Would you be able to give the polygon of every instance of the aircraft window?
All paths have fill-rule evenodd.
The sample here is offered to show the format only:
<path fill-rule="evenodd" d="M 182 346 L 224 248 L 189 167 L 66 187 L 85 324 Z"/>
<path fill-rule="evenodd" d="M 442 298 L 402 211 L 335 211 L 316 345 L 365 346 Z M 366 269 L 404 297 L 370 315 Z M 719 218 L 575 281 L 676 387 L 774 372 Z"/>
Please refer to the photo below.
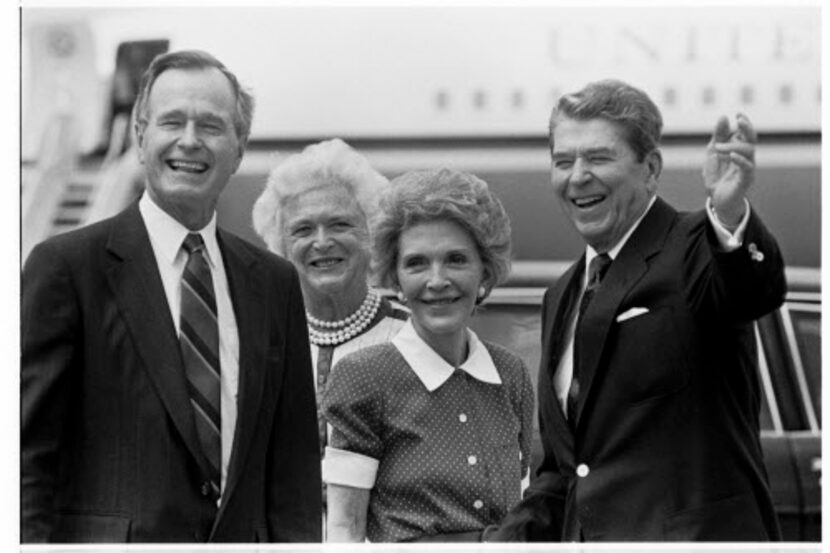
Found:
<path fill-rule="evenodd" d="M 703 89 L 702 100 L 703 105 L 709 106 L 715 104 L 716 100 L 716 96 L 715 89 L 711 87 L 706 87 Z"/>
<path fill-rule="evenodd" d="M 792 100 L 793 94 L 792 87 L 788 85 L 782 85 L 779 90 L 779 99 L 781 104 L 790 104 Z"/>
<path fill-rule="evenodd" d="M 523 108 L 525 104 L 525 96 L 521 90 L 515 90 L 512 95 L 512 104 L 513 108 L 518 110 Z"/>
<path fill-rule="evenodd" d="M 754 103 L 755 96 L 755 92 L 754 88 L 750 85 L 746 85 L 741 88 L 740 96 L 741 94 L 741 103 L 747 105 Z"/>
<path fill-rule="evenodd" d="M 486 108 L 488 100 L 486 91 L 479 90 L 474 93 L 473 97 L 473 101 L 475 108 L 480 110 Z"/>
<path fill-rule="evenodd" d="M 435 105 L 438 110 L 442 111 L 447 109 L 449 105 L 449 95 L 446 91 L 442 90 L 435 94 Z"/>

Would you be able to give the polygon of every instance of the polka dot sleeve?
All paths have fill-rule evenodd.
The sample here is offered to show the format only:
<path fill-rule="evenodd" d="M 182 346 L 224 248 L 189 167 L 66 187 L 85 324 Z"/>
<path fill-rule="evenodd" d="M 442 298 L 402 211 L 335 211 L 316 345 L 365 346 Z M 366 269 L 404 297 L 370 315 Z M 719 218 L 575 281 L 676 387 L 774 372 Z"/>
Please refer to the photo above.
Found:
<path fill-rule="evenodd" d="M 521 372 L 518 399 L 518 405 L 514 404 L 514 408 L 518 417 L 520 417 L 521 427 L 519 439 L 520 441 L 520 449 L 522 456 L 522 477 L 527 476 L 530 468 L 533 428 L 535 409 L 535 399 L 530 375 L 523 361 L 519 360 Z"/>
<path fill-rule="evenodd" d="M 332 428 L 330 443 L 331 447 L 355 453 L 375 459 L 381 459 L 383 451 L 382 435 L 383 419 L 383 400 L 379 384 L 378 372 L 374 362 L 373 351 L 388 345 L 369 347 L 348 355 L 338 362 L 332 371 L 323 400 L 323 414 Z"/>
<path fill-rule="evenodd" d="M 535 412 L 535 397 L 529 371 L 522 359 L 508 350 L 498 345 L 486 343 L 495 362 L 500 368 L 500 372 L 505 383 L 512 407 L 515 415 L 520 424 L 519 443 L 521 458 L 521 471 L 522 477 L 527 476 L 530 468 L 533 428 Z"/>

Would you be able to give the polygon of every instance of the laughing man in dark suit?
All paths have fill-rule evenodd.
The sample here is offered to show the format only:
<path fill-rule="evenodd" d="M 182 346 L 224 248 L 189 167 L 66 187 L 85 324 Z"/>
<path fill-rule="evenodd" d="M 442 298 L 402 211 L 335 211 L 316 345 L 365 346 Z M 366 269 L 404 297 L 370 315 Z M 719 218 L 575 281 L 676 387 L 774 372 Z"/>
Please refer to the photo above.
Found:
<path fill-rule="evenodd" d="M 707 540 L 762 541 L 780 539 L 763 462 L 759 433 L 760 396 L 753 321 L 781 305 L 786 289 L 782 259 L 775 241 L 745 198 L 753 179 L 756 134 L 748 118 L 739 114 L 733 130 L 725 116 L 718 121 L 707 152 L 703 175 L 708 196 L 704 211 L 680 214 L 655 194 L 663 162 L 659 147 L 662 119 L 657 107 L 642 91 L 617 81 L 600 81 L 561 98 L 549 121 L 553 187 L 564 210 L 587 244 L 586 252 L 545 295 L 543 309 L 543 342 L 538 391 L 544 460 L 524 499 L 499 528 L 488 531 L 485 539 L 542 541 Z"/>
<path fill-rule="evenodd" d="M 298 278 L 291 264 L 216 227 L 215 207 L 219 196 L 241 162 L 251 125 L 253 99 L 219 61 L 202 51 L 180 51 L 157 57 L 145 74 L 135 112 L 140 159 L 147 173 L 144 197 L 111 219 L 47 240 L 32 251 L 24 267 L 22 286 L 22 420 L 21 424 L 22 538 L 24 542 L 86 542 L 321 541 L 321 516 L 320 483 L 315 401 L 305 318 Z"/>

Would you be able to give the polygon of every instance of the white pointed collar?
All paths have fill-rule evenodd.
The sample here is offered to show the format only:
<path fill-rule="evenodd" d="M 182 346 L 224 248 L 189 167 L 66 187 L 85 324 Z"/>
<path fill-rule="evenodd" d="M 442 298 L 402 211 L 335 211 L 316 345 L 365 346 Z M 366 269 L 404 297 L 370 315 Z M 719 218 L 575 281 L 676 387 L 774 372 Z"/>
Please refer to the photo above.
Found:
<path fill-rule="evenodd" d="M 139 208 L 149 235 L 153 241 L 154 248 L 158 248 L 164 258 L 172 265 L 182 250 L 183 241 L 190 231 L 156 204 L 145 191 L 139 201 Z M 201 235 L 205 243 L 208 261 L 215 268 L 217 263 L 221 258 L 216 233 L 217 222 L 215 211 L 208 224 L 197 232 Z"/>
<path fill-rule="evenodd" d="M 430 392 L 439 388 L 453 373 L 455 369 L 428 345 L 417 333 L 411 321 L 407 320 L 399 332 L 392 340 L 393 345 L 398 349 L 408 364 Z M 487 383 L 500 385 L 502 381 L 489 353 L 484 345 L 472 330 L 466 329 L 469 348 L 469 355 L 459 368 L 478 380 Z"/>
<path fill-rule="evenodd" d="M 631 226 L 623 236 L 610 250 L 606 252 L 612 261 L 617 257 L 624 246 L 650 210 L 656 201 L 658 195 L 654 194 L 651 198 L 645 210 Z M 586 269 L 583 273 L 583 288 L 587 286 L 588 280 L 588 272 L 587 267 L 589 267 L 592 260 L 600 254 L 590 245 L 586 245 L 585 264 Z"/>

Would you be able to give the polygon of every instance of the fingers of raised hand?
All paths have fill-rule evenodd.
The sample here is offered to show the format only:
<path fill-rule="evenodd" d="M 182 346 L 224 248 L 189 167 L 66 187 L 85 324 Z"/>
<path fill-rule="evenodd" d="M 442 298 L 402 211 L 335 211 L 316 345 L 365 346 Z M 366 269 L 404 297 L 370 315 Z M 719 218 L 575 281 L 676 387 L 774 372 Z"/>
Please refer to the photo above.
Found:
<path fill-rule="evenodd" d="M 739 155 L 751 161 L 754 160 L 755 150 L 754 144 L 749 142 L 736 141 L 736 142 L 719 143 L 712 145 L 720 156 L 730 156 L 733 154 Z"/>
<path fill-rule="evenodd" d="M 749 118 L 743 113 L 736 114 L 736 129 L 733 131 L 728 118 L 724 116 L 719 117 L 716 123 L 710 144 L 713 145 L 734 142 L 742 142 L 752 144 L 757 143 L 757 134 Z"/>
<path fill-rule="evenodd" d="M 717 121 L 715 127 L 710 144 L 713 145 L 720 143 L 727 142 L 730 137 L 730 127 L 728 118 L 725 116 L 720 116 Z"/>
<path fill-rule="evenodd" d="M 737 129 L 736 137 L 740 140 L 753 144 L 757 143 L 758 139 L 754 127 L 748 117 L 742 113 L 736 115 Z"/>
<path fill-rule="evenodd" d="M 741 154 L 736 152 L 730 152 L 729 155 L 731 161 L 736 165 L 745 173 L 751 175 L 754 170 L 754 163 L 752 159 Z"/>

